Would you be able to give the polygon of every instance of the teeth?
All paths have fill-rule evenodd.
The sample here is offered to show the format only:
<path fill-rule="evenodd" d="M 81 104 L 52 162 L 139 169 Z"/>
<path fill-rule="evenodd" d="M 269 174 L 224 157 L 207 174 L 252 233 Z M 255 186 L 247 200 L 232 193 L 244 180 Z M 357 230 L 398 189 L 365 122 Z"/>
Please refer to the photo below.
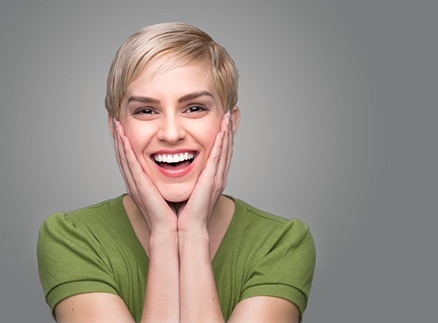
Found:
<path fill-rule="evenodd" d="M 156 162 L 175 163 L 181 162 L 187 160 L 193 159 L 195 154 L 191 152 L 187 152 L 183 153 L 177 154 L 170 155 L 172 154 L 157 154 L 153 156 L 153 157 Z"/>

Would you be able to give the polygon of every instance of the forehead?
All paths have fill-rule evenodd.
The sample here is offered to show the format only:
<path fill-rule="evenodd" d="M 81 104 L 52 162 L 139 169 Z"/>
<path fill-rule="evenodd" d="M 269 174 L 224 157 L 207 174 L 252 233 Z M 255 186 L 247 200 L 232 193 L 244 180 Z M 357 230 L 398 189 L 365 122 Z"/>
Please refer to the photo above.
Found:
<path fill-rule="evenodd" d="M 155 58 L 147 63 L 146 65 L 130 83 L 127 89 L 127 95 L 139 91 L 143 92 L 166 91 L 170 89 L 177 89 L 181 91 L 206 90 L 216 92 L 214 83 L 208 68 L 205 63 L 197 61 L 185 62 L 172 60 L 165 57 L 160 58 Z"/>

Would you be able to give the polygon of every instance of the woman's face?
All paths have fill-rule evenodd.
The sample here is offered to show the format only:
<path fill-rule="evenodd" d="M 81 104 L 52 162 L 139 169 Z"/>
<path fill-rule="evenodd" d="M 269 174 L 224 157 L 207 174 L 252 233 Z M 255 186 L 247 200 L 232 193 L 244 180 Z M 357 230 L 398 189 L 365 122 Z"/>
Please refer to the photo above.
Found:
<path fill-rule="evenodd" d="M 166 201 L 173 202 L 182 202 L 189 198 L 198 179 L 206 164 L 216 136 L 219 132 L 224 111 L 213 82 L 206 71 L 205 66 L 199 63 L 177 66 L 167 70 L 156 72 L 161 63 L 161 59 L 156 59 L 149 63 L 136 79 L 128 86 L 126 94 L 122 101 L 119 119 L 125 130 L 125 134 L 130 140 L 134 151 L 143 169 Z"/>

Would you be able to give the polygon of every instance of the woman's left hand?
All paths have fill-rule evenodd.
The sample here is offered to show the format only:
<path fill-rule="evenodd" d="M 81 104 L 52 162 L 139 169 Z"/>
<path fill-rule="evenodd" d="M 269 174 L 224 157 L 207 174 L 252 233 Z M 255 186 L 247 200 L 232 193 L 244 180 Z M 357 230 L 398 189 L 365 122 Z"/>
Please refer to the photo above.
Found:
<path fill-rule="evenodd" d="M 230 112 L 226 112 L 223 118 L 220 131 L 217 135 L 205 167 L 199 178 L 189 199 L 184 205 L 180 206 L 178 213 L 178 231 L 187 231 L 193 229 L 206 228 L 216 205 L 222 193 L 226 186 L 228 172 L 231 162 L 233 147 L 233 132 Z"/>

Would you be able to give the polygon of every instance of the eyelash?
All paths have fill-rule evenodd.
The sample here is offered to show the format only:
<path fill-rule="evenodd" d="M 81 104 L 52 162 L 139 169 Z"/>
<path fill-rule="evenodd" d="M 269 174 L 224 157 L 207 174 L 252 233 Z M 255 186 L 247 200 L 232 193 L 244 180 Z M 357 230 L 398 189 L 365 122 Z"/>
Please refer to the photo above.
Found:
<path fill-rule="evenodd" d="M 183 111 L 191 114 L 195 114 L 205 112 L 209 110 L 208 108 L 202 105 L 198 105 L 196 104 L 187 107 Z M 142 107 L 144 108 L 139 108 L 135 110 L 134 110 L 132 114 L 136 116 L 147 115 L 152 115 L 157 114 L 159 113 L 152 108 Z"/>
<path fill-rule="evenodd" d="M 185 111 L 189 112 L 190 113 L 198 113 L 206 111 L 207 111 L 209 110 L 205 107 L 201 105 L 191 105 L 193 106 L 189 106 Z M 193 109 L 196 109 L 196 111 L 191 110 Z"/>
<path fill-rule="evenodd" d="M 146 114 L 151 115 L 149 114 L 154 114 L 156 113 L 153 109 L 149 108 L 140 108 L 136 110 L 135 110 L 133 114 L 136 115 Z"/>

